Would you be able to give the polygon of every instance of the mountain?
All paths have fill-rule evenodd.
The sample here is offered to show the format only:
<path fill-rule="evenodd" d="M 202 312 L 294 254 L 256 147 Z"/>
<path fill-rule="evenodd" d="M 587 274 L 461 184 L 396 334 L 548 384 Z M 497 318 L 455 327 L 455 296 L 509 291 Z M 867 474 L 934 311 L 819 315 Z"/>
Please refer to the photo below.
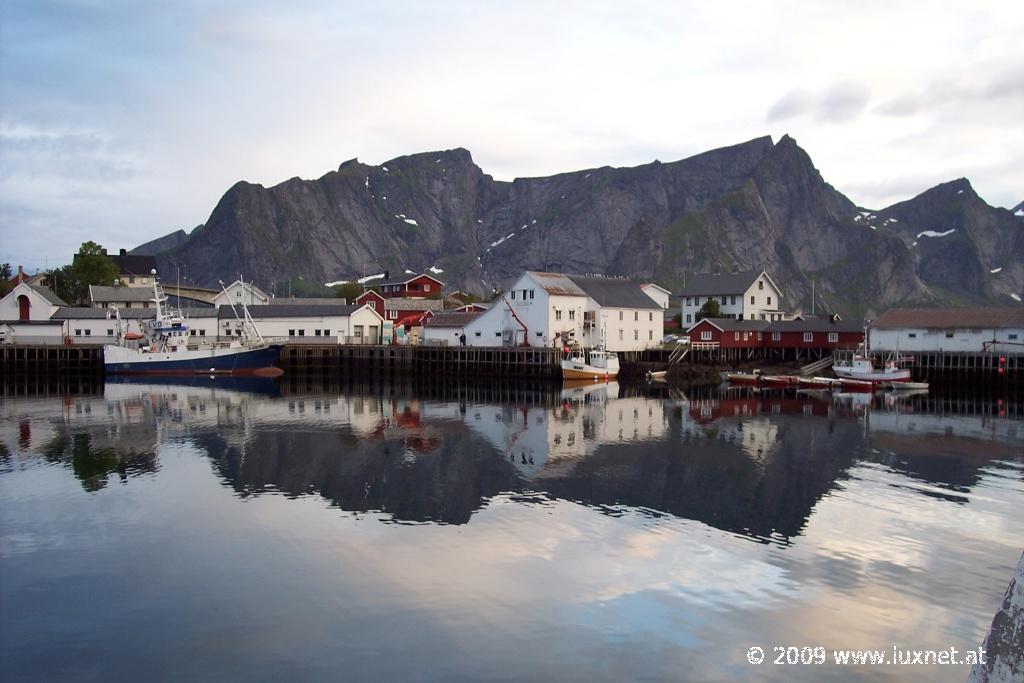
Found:
<path fill-rule="evenodd" d="M 162 271 L 184 266 L 206 285 L 241 274 L 267 288 L 296 275 L 315 282 L 351 280 L 370 274 L 439 268 L 448 287 L 481 293 L 506 286 L 525 269 L 618 275 L 652 280 L 674 290 L 696 273 L 765 266 L 783 289 L 787 308 L 811 307 L 812 280 L 818 306 L 845 313 L 872 312 L 897 304 L 921 304 L 1009 302 L 1008 295 L 1024 292 L 1024 223 L 1008 211 L 987 206 L 964 179 L 941 185 L 907 201 L 876 211 L 859 207 L 823 180 L 807 153 L 788 135 L 774 143 L 768 136 L 668 163 L 655 162 L 631 168 L 602 167 L 544 177 L 497 181 L 482 171 L 465 149 L 402 156 L 375 167 L 353 159 L 316 180 L 291 179 L 271 188 L 240 181 L 225 193 L 204 225 L 197 227 L 184 242 L 157 255 Z"/>
<path fill-rule="evenodd" d="M 128 254 L 139 255 L 156 255 L 162 252 L 168 251 L 180 246 L 186 242 L 188 238 L 188 233 L 181 229 L 142 244 L 129 251 Z"/>

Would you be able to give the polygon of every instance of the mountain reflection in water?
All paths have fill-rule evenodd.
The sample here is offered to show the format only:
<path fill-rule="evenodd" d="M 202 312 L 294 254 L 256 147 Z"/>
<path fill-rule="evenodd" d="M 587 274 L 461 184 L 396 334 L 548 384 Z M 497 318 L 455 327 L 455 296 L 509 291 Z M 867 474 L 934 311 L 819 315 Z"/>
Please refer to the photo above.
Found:
<path fill-rule="evenodd" d="M 66 463 L 88 491 L 99 490 L 114 475 L 122 481 L 157 471 L 159 445 L 183 439 L 201 448 L 223 481 L 243 497 L 271 493 L 292 496 L 318 495 L 347 512 L 385 512 L 389 521 L 464 524 L 496 494 L 526 494 L 520 500 L 564 499 L 590 506 L 608 515 L 632 508 L 650 515 L 673 515 L 767 542 L 784 543 L 801 532 L 817 502 L 846 478 L 854 462 L 875 462 L 925 484 L 918 492 L 957 503 L 978 482 L 981 469 L 1021 457 L 1024 434 L 1015 403 L 956 400 L 942 404 L 923 396 L 818 395 L 742 388 L 704 390 L 699 397 L 668 389 L 625 388 L 616 383 L 558 387 L 535 385 L 495 397 L 494 390 L 472 385 L 445 387 L 291 385 L 262 380 L 247 383 L 199 378 L 186 385 L 139 381 L 106 384 L 101 395 L 67 396 L 59 400 L 30 397 L 4 403 L 3 467 L 13 467 L 22 456 Z"/>

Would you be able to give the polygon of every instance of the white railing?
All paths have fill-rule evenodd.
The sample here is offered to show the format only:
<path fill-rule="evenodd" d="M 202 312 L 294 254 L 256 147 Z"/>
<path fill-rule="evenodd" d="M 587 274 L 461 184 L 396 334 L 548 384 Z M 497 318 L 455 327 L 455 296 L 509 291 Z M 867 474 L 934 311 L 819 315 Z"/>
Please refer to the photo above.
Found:
<path fill-rule="evenodd" d="M 716 341 L 692 341 L 690 345 L 693 350 L 712 350 L 720 348 L 720 343 Z"/>

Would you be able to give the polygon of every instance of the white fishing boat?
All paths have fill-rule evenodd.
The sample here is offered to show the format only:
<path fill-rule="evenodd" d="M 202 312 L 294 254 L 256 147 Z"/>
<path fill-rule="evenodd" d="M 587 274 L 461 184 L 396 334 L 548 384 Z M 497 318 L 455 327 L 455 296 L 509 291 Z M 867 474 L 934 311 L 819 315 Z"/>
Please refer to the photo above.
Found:
<path fill-rule="evenodd" d="M 875 383 L 903 382 L 911 380 L 911 370 L 900 368 L 897 362 L 899 357 L 898 349 L 886 358 L 881 368 L 875 366 L 869 347 L 869 334 L 866 326 L 862 350 L 854 354 L 851 360 L 843 360 L 833 364 L 832 369 L 836 377 Z"/>
<path fill-rule="evenodd" d="M 244 320 L 235 313 L 243 331 L 241 336 L 228 342 L 196 343 L 190 336 L 187 320 L 180 310 L 170 308 L 153 270 L 155 317 L 144 325 L 142 338 L 124 329 L 117 308 L 112 309 L 109 315 L 117 321 L 117 344 L 104 345 L 104 369 L 109 374 L 190 374 L 276 375 L 282 372 L 275 364 L 285 343 L 283 339 L 265 339 L 260 333 L 243 303 Z"/>
<path fill-rule="evenodd" d="M 607 351 L 601 346 L 588 351 L 578 344 L 574 344 L 561 361 L 561 366 L 563 379 L 570 380 L 574 379 L 607 380 L 617 377 L 619 370 L 619 361 L 616 353 Z"/>

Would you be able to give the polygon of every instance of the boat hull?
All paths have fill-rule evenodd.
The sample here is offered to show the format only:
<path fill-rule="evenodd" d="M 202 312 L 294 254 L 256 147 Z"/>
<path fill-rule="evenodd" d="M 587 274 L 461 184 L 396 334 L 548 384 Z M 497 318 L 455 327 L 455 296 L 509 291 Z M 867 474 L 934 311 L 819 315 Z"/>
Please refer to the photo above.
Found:
<path fill-rule="evenodd" d="M 275 366 L 282 349 L 282 345 L 271 345 L 266 347 L 253 349 L 215 349 L 165 353 L 141 354 L 112 346 L 105 347 L 104 362 L 105 371 L 110 374 L 127 375 L 132 374 L 136 375 L 147 374 L 162 375 L 177 374 L 181 375 L 216 374 L 275 376 L 284 372 Z"/>
<path fill-rule="evenodd" d="M 908 381 L 911 377 L 911 370 L 881 370 L 870 372 L 860 372 L 851 368 L 840 366 L 833 366 L 833 371 L 839 378 L 851 379 L 870 382 Z"/>
<path fill-rule="evenodd" d="M 582 368 L 573 367 L 569 368 L 563 366 L 562 371 L 563 379 L 572 380 L 578 380 L 582 379 L 589 380 L 602 380 L 613 379 L 617 377 L 617 371 L 608 371 L 603 369 L 593 368 L 586 366 Z"/>

